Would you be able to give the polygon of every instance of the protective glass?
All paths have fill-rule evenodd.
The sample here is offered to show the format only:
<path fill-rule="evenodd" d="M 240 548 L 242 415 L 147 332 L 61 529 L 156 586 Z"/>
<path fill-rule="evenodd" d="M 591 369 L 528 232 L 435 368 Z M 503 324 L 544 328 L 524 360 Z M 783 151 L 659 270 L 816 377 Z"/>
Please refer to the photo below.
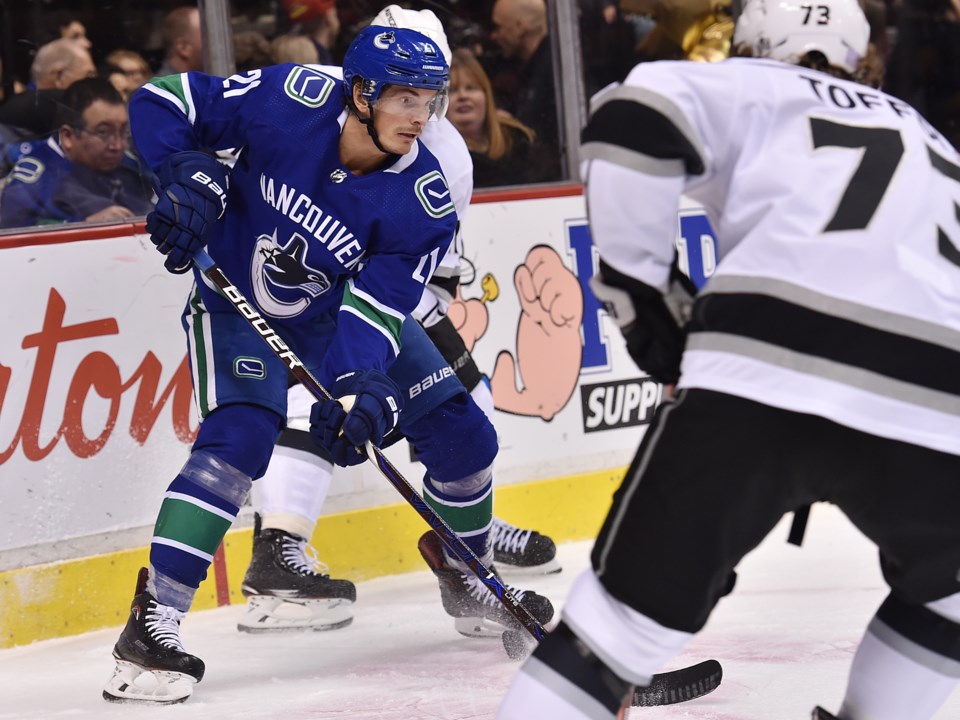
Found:
<path fill-rule="evenodd" d="M 372 103 L 372 107 L 377 111 L 394 115 L 425 119 L 431 121 L 439 120 L 444 118 L 449 104 L 449 94 L 447 88 L 438 92 L 429 101 L 424 101 L 422 97 L 411 94 L 399 94 L 380 98 Z"/>

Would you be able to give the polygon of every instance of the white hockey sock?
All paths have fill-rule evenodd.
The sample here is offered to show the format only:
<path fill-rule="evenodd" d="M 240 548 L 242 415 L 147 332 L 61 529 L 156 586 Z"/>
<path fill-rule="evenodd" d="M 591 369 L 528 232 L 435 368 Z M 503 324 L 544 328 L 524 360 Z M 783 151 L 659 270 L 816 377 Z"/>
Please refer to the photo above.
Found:
<path fill-rule="evenodd" d="M 903 632 L 884 621 L 884 607 L 871 622 L 857 650 L 851 667 L 846 694 L 838 717 L 844 720 L 929 720 L 953 691 L 960 677 L 960 661 L 938 653 L 906 635 L 924 636 L 914 626 L 934 633 L 949 645 L 951 636 L 960 636 L 960 626 L 956 619 L 960 614 L 960 595 L 953 595 L 911 612 L 908 606 L 901 604 L 900 616 L 892 616 L 904 626 Z M 889 597 L 883 607 L 892 604 Z"/>
<path fill-rule="evenodd" d="M 500 708 L 497 720 L 525 720 L 529 718 L 562 718 L 566 720 L 612 720 L 616 713 L 608 700 L 616 700 L 616 695 L 597 694 L 597 686 L 607 685 L 607 693 L 613 693 L 614 689 L 594 675 L 597 660 L 621 680 L 634 685 L 648 685 L 653 674 L 668 660 L 677 654 L 693 636 L 689 633 L 667 628 L 616 600 L 605 590 L 592 569 L 588 569 L 576 579 L 563 611 L 563 621 L 581 642 L 586 645 L 596 658 L 577 666 L 583 650 L 565 656 L 561 648 L 567 640 L 555 630 L 524 664 L 512 683 Z"/>
<path fill-rule="evenodd" d="M 617 600 L 606 591 L 592 568 L 588 568 L 575 581 L 562 613 L 563 620 L 592 651 L 618 676 L 638 686 L 648 685 L 652 676 L 667 662 L 679 653 L 694 636 L 690 633 L 668 628 Z"/>
<path fill-rule="evenodd" d="M 902 654 L 868 632 L 860 643 L 852 664 L 845 697 L 837 718 L 845 720 L 929 720 L 956 687 L 957 679 L 940 674 Z"/>
<path fill-rule="evenodd" d="M 471 397 L 484 413 L 493 425 L 494 423 L 494 403 L 491 391 L 485 380 L 482 379 L 470 392 Z"/>
<path fill-rule="evenodd" d="M 332 465 L 311 453 L 287 447 L 276 446 L 266 474 L 253 484 L 254 507 L 261 514 L 261 528 L 276 528 L 310 539 L 326 498 L 332 478 Z"/>
<path fill-rule="evenodd" d="M 535 658 L 529 658 L 524 665 L 522 671 L 517 673 L 500 706 L 496 720 L 529 720 L 533 718 L 562 718 L 566 720 L 595 720 L 602 715 L 603 709 L 577 687 L 563 681 L 555 672 Z"/>

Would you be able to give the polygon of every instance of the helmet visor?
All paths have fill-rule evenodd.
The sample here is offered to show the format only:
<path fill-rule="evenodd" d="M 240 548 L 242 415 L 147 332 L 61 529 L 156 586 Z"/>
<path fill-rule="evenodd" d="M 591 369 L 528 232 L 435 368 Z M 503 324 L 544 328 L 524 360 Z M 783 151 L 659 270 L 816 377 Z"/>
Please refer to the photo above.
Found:
<path fill-rule="evenodd" d="M 431 121 L 441 120 L 445 116 L 449 103 L 448 89 L 444 89 L 427 96 L 412 92 L 404 92 L 382 96 L 370 104 L 377 111 L 393 115 Z"/>

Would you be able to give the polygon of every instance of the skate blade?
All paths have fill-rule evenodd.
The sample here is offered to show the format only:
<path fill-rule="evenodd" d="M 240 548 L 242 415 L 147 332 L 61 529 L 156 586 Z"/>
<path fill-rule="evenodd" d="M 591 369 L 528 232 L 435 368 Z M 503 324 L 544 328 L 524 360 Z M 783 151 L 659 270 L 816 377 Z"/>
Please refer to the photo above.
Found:
<path fill-rule="evenodd" d="M 240 632 L 255 633 L 289 631 L 327 631 L 344 627 L 353 622 L 352 601 L 341 598 L 284 598 L 262 595 L 252 595 L 248 597 L 247 612 L 239 621 L 237 627 Z"/>
<path fill-rule="evenodd" d="M 505 631 L 513 629 L 491 620 L 483 617 L 471 616 L 473 617 L 460 617 L 454 618 L 456 631 L 462 635 L 473 638 L 501 638 Z"/>
<path fill-rule="evenodd" d="M 531 566 L 524 566 L 508 564 L 501 561 L 495 562 L 496 570 L 500 575 L 515 578 L 548 575 L 560 573 L 562 571 L 562 567 L 554 557 L 553 559 L 539 565 Z"/>
<path fill-rule="evenodd" d="M 115 668 L 102 693 L 104 699 L 110 702 L 162 705 L 181 703 L 187 700 L 192 694 L 196 679 L 191 676 L 177 672 L 146 669 L 127 661 L 117 660 Z"/>

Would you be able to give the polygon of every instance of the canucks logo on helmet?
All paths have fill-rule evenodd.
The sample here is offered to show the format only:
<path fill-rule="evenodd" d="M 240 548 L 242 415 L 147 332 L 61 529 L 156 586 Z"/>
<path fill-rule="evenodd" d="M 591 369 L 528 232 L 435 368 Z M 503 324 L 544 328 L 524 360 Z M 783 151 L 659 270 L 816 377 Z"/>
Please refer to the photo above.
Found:
<path fill-rule="evenodd" d="M 368 26 L 359 33 L 348 49 L 343 62 L 343 90 L 345 101 L 352 103 L 354 81 L 360 79 L 362 95 L 370 103 L 377 101 L 385 86 L 395 85 L 432 90 L 445 93 L 449 78 L 449 67 L 441 52 L 428 36 L 414 30 L 403 28 L 387 29 L 375 26 Z M 445 103 L 437 107 L 445 110 Z"/>

